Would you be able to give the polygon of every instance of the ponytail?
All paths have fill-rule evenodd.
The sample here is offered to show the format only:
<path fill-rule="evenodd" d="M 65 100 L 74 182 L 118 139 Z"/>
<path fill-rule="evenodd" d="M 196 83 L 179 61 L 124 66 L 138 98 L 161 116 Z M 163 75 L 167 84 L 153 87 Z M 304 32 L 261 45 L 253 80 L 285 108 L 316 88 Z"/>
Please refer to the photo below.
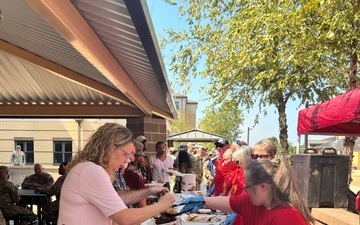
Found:
<path fill-rule="evenodd" d="M 314 224 L 315 222 L 314 218 L 311 215 L 309 210 L 303 200 L 297 189 L 296 181 L 293 175 L 292 170 L 285 156 L 279 164 L 275 165 L 268 159 L 262 159 L 256 160 L 252 162 L 248 165 L 247 169 L 250 173 L 250 178 L 253 182 L 253 184 L 257 184 L 266 183 L 272 184 L 272 194 L 271 209 L 278 206 L 285 207 L 291 207 L 296 209 L 302 216 L 305 220 Z"/>
<path fill-rule="evenodd" d="M 273 179 L 275 186 L 274 194 L 273 203 L 281 204 L 286 203 L 290 206 L 295 208 L 302 216 L 305 220 L 310 222 L 314 225 L 315 221 L 310 212 L 298 190 L 296 181 L 293 174 L 292 169 L 287 159 L 283 157 L 279 165 L 276 170 L 277 170 Z"/>

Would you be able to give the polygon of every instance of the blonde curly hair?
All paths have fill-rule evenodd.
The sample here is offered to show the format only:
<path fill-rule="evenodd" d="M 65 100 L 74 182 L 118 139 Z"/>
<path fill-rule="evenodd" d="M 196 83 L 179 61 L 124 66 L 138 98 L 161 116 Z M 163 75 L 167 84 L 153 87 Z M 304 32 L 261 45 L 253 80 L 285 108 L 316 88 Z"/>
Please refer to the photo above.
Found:
<path fill-rule="evenodd" d="M 68 173 L 73 167 L 79 163 L 84 162 L 92 162 L 103 167 L 109 174 L 112 180 L 114 176 L 114 172 L 110 170 L 109 163 L 110 156 L 109 151 L 113 145 L 120 146 L 124 146 L 130 142 L 134 142 L 131 131 L 125 127 L 119 124 L 115 123 L 107 123 L 98 128 L 98 129 L 90 138 L 85 146 L 82 151 L 78 152 L 69 163 L 66 168 L 66 173 Z"/>

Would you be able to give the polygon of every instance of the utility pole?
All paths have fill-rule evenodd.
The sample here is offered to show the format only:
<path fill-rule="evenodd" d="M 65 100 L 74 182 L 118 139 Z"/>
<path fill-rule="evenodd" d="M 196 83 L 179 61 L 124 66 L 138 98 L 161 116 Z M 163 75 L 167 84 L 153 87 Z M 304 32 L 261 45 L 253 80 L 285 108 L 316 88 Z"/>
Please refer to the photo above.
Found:
<path fill-rule="evenodd" d="M 250 146 L 249 143 L 249 138 L 250 130 L 252 130 L 252 128 L 248 127 L 247 130 L 247 142 L 248 146 Z"/>

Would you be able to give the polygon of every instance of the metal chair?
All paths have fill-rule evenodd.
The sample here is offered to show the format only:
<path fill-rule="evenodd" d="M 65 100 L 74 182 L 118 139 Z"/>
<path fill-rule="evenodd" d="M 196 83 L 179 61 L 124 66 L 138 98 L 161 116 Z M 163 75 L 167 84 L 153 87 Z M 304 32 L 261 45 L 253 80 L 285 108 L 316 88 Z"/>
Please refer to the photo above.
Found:
<path fill-rule="evenodd" d="M 13 221 L 13 224 L 15 225 L 19 223 L 20 221 L 27 220 L 31 221 L 30 225 L 31 224 L 37 224 L 37 220 L 36 218 L 35 220 L 33 215 L 23 214 L 21 215 L 16 215 L 8 217 L 4 217 L 7 225 L 10 225 L 10 221 Z"/>

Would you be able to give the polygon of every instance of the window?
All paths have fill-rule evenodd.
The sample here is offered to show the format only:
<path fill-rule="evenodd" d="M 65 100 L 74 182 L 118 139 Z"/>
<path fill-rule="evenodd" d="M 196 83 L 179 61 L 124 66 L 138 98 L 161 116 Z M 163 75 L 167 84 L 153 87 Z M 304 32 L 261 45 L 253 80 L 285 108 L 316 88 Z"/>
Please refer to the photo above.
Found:
<path fill-rule="evenodd" d="M 26 162 L 27 166 L 29 163 L 30 165 L 34 164 L 34 142 L 31 140 L 23 140 L 19 141 L 15 141 L 15 146 L 18 145 L 22 146 L 21 147 L 22 152 L 23 151 L 25 155 Z"/>
<path fill-rule="evenodd" d="M 54 164 L 59 164 L 63 162 L 68 162 L 71 160 L 72 154 L 72 141 L 54 141 Z"/>
<path fill-rule="evenodd" d="M 177 101 L 175 101 L 175 105 L 177 111 L 178 110 L 180 109 L 180 103 Z"/>

